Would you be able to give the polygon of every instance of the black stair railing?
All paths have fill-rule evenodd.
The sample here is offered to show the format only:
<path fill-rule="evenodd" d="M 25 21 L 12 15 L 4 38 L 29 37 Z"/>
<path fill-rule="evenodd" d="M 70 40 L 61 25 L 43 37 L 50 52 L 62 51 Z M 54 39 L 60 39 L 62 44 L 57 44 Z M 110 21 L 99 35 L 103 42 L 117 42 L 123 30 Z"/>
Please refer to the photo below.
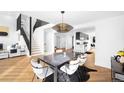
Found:
<path fill-rule="evenodd" d="M 22 18 L 22 14 L 20 14 L 17 19 L 17 31 L 20 30 L 20 33 L 23 37 L 29 51 L 30 55 L 31 55 L 31 17 L 30 18 L 30 32 L 29 36 L 26 35 L 26 33 L 22 25 L 22 20 L 21 22 Z M 29 37 L 30 37 L 29 39 L 28 37 Z"/>
<path fill-rule="evenodd" d="M 19 29 L 21 30 L 21 34 L 23 37 L 25 41 L 29 51 L 30 49 L 31 51 L 30 47 L 30 41 L 27 37 L 25 32 L 23 28 Z"/>
<path fill-rule="evenodd" d="M 41 26 L 48 24 L 49 23 L 38 19 L 37 18 L 35 24 L 33 28 L 33 33 L 35 30 L 35 29 Z"/>
<path fill-rule="evenodd" d="M 32 17 L 30 17 L 30 32 L 29 36 L 27 36 L 28 34 L 27 35 L 23 27 L 22 26 L 22 14 L 20 14 L 17 19 L 17 30 L 21 29 L 20 30 L 20 32 L 23 37 L 25 41 L 30 54 L 31 56 L 31 49 L 32 37 L 32 33 L 33 35 L 32 30 L 34 30 L 33 31 L 34 33 L 35 29 L 41 26 L 48 24 L 49 23 L 38 19 L 36 19 L 35 25 L 33 27 L 33 29 L 32 29 Z M 28 37 L 29 37 L 29 38 L 28 39 Z"/>

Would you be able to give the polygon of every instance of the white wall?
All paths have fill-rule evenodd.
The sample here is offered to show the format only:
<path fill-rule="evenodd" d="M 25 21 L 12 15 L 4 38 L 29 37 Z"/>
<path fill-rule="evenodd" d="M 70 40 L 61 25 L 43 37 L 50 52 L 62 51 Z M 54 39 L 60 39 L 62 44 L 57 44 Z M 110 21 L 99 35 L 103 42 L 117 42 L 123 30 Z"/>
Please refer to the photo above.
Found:
<path fill-rule="evenodd" d="M 95 24 L 96 28 L 96 63 L 94 64 L 99 65 L 105 67 L 111 68 L 110 57 L 113 55 L 118 51 L 123 48 L 124 48 L 124 16 L 119 16 L 121 17 L 117 17 L 104 20 L 100 21 Z"/>
<path fill-rule="evenodd" d="M 45 31 L 44 36 L 45 37 L 44 40 L 45 38 L 44 43 L 46 44 L 45 49 L 45 51 L 49 54 L 53 54 L 54 53 L 55 45 L 54 46 L 55 42 L 55 37 L 54 39 L 56 31 L 51 28 L 48 28 L 43 31 Z"/>
<path fill-rule="evenodd" d="M 72 36 L 70 35 L 71 36 L 67 35 L 66 38 L 66 48 L 68 49 L 72 48 Z"/>
<path fill-rule="evenodd" d="M 7 45 L 11 45 L 17 43 L 18 39 L 18 37 L 16 29 L 16 18 L 13 17 L 8 15 L 4 15 L 0 14 L 0 26 L 5 26 L 9 27 L 9 31 L 8 36 L 0 36 L 0 43 L 2 43 L 6 46 L 4 47 L 5 49 Z"/>
<path fill-rule="evenodd" d="M 110 68 L 111 68 L 111 66 L 110 57 L 112 56 L 118 51 L 123 48 L 124 48 L 124 16 L 118 16 L 116 17 L 110 18 L 94 22 L 83 25 L 83 27 L 93 26 L 95 27 L 96 37 L 96 53 L 95 60 L 96 58 L 95 64 L 99 66 Z"/>

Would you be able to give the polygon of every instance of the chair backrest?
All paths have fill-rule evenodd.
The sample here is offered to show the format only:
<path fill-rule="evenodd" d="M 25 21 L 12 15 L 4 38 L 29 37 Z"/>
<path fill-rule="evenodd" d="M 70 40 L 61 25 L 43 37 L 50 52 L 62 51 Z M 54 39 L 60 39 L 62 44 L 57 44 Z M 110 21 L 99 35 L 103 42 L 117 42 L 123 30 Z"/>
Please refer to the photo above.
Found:
<path fill-rule="evenodd" d="M 84 55 L 79 55 L 77 59 L 79 60 L 79 65 L 82 65 L 86 62 L 87 58 L 87 54 L 82 54 Z"/>
<path fill-rule="evenodd" d="M 43 67 L 41 64 L 36 61 L 37 60 L 32 59 L 31 61 L 31 65 L 34 67 L 39 68 Z"/>
<path fill-rule="evenodd" d="M 78 68 L 79 64 L 78 65 L 79 61 L 80 60 L 71 60 L 69 63 L 69 67 L 67 67 L 71 70 L 76 70 Z"/>
<path fill-rule="evenodd" d="M 42 67 L 44 67 L 35 60 L 33 58 L 31 61 L 32 68 L 35 74 L 36 73 L 42 73 L 43 71 Z"/>
<path fill-rule="evenodd" d="M 79 57 L 82 58 L 86 58 L 87 56 L 87 54 L 80 54 Z"/>

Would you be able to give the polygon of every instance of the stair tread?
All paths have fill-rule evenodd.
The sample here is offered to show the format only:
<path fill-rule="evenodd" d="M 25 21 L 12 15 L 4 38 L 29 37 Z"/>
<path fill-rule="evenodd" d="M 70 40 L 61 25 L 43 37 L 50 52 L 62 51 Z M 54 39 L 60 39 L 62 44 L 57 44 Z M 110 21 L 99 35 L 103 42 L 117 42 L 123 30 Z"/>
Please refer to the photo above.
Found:
<path fill-rule="evenodd" d="M 35 48 L 37 49 L 33 49 L 30 51 L 41 51 L 41 49 Z"/>
<path fill-rule="evenodd" d="M 32 55 L 41 55 L 42 53 L 41 46 L 34 40 L 33 39 L 32 46 L 32 51 L 31 49 Z"/>
<path fill-rule="evenodd" d="M 41 53 L 32 53 L 32 55 L 39 54 L 43 54 Z"/>
<path fill-rule="evenodd" d="M 41 55 L 43 54 L 33 54 L 30 56 L 36 56 Z"/>
<path fill-rule="evenodd" d="M 34 49 L 41 49 L 38 47 L 34 47 L 36 48 L 31 48 Z"/>
<path fill-rule="evenodd" d="M 42 53 L 42 51 L 34 51 L 31 53 Z"/>

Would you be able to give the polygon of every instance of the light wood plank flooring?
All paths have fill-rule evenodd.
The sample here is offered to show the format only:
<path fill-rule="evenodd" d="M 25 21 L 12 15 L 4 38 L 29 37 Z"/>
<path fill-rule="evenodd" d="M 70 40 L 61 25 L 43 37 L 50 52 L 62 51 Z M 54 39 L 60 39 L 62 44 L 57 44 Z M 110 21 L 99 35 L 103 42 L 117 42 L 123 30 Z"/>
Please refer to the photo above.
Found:
<path fill-rule="evenodd" d="M 33 81 L 37 81 L 36 78 L 34 80 L 33 79 L 34 74 L 33 74 L 30 62 L 30 58 L 26 56 L 20 56 L 22 57 L 18 57 L 5 59 L 0 60 L 0 82 L 32 82 L 32 79 Z M 98 71 L 96 72 L 89 72 L 90 76 L 90 80 L 89 78 L 88 82 L 110 82 L 111 80 L 111 73 L 110 69 L 105 68 L 97 66 L 94 65 L 94 61 L 93 60 L 95 60 L 94 58 L 95 54 L 89 54 L 88 57 L 88 59 L 85 65 L 86 66 L 90 68 L 96 69 Z M 32 58 L 36 58 L 38 57 L 34 57 Z M 92 61 L 91 60 L 92 58 Z"/>
<path fill-rule="evenodd" d="M 88 82 L 111 82 L 111 70 L 110 69 L 98 66 L 95 66 L 95 55 L 94 51 L 96 50 L 92 49 L 88 52 L 92 52 L 92 54 L 90 54 L 87 56 L 87 60 L 85 64 L 84 65 L 89 68 L 97 70 L 97 72 L 89 72 L 90 76 L 90 80 L 89 78 Z"/>
<path fill-rule="evenodd" d="M 32 81 L 32 78 L 34 74 L 33 75 L 32 69 L 30 63 L 30 58 L 25 56 L 20 56 L 22 57 L 18 57 L 5 59 L 0 60 L 0 81 L 9 82 L 27 82 Z"/>

